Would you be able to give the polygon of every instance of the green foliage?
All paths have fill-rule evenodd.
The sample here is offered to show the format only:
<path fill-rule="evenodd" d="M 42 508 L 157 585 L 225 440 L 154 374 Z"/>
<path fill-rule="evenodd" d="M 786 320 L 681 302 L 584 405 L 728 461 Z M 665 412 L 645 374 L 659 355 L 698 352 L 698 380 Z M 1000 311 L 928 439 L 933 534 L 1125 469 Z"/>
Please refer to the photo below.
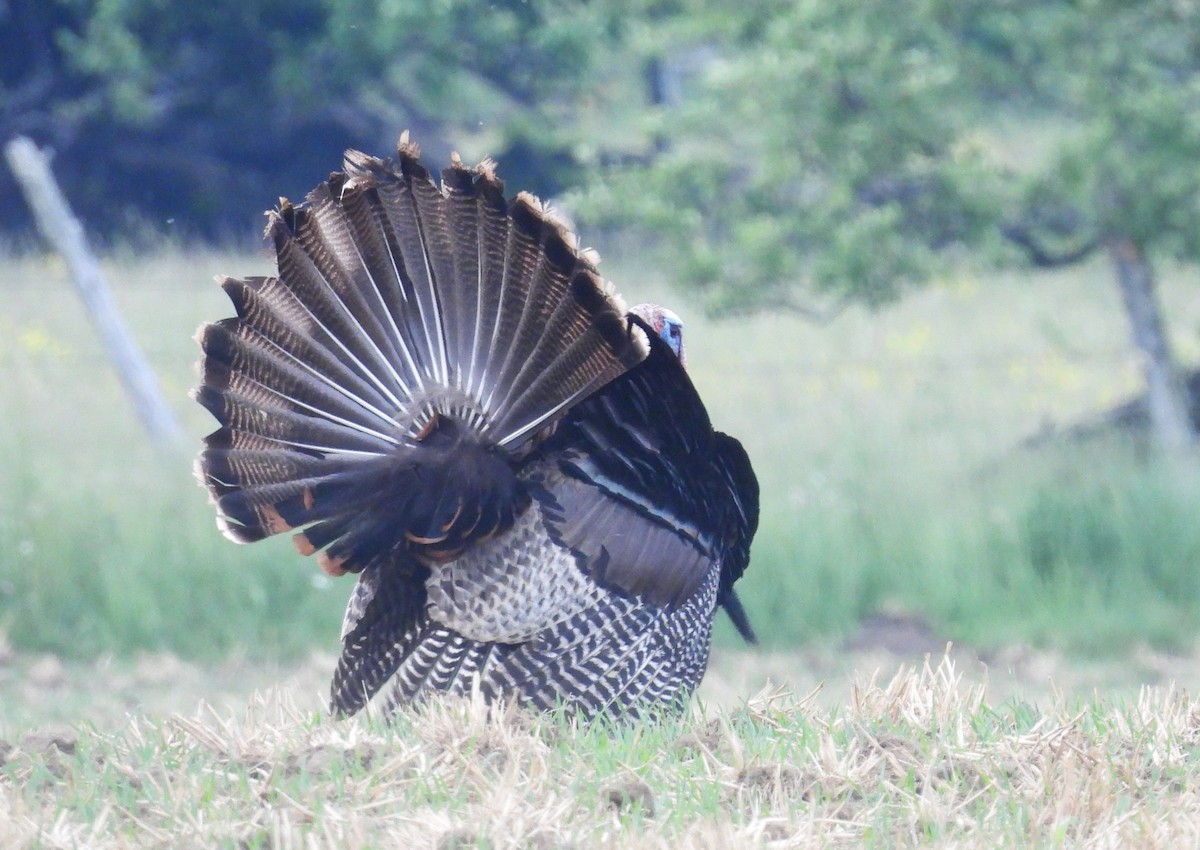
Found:
<path fill-rule="evenodd" d="M 589 222 L 652 234 L 661 264 L 718 311 L 819 308 L 851 300 L 878 306 L 955 262 L 1008 263 L 1025 257 L 1003 238 L 1015 228 L 1051 255 L 1083 253 L 1105 236 L 1120 233 L 1151 253 L 1200 257 L 1200 178 L 1191 166 L 1200 154 L 1200 30 L 1194 5 L 1170 0 L 1025 3 L 859 0 L 782 0 L 750 6 L 725 0 L 485 3 L 480 0 L 295 0 L 223 0 L 187 10 L 152 0 L 52 1 L 0 10 L 0 102 L 0 136 L 27 131 L 59 150 L 58 173 L 91 227 L 118 230 L 138 215 L 186 231 L 250 233 L 260 210 L 280 194 L 299 196 L 349 145 L 385 152 L 405 126 L 439 159 L 455 146 L 469 158 L 497 156 L 510 185 L 551 195 L 587 181 L 572 205 Z M 0 217 L 0 227 L 26 220 L 19 204 Z M 22 44 L 37 44 L 34 63 L 24 62 Z"/>
<path fill-rule="evenodd" d="M 960 262 L 965 251 L 977 263 L 1050 262 L 1057 256 L 1080 257 L 1109 235 L 1123 235 L 1147 251 L 1189 259 L 1200 258 L 1200 177 L 1193 166 L 1200 154 L 1200 15 L 1195 6 L 1162 0 L 1136 4 L 1113 2 L 996 3 L 931 0 L 910 3 L 802 0 L 754 6 L 711 0 L 678 9 L 692 24 L 664 27 L 668 57 L 705 56 L 691 65 L 676 105 L 647 107 L 656 118 L 639 155 L 596 167 L 597 183 L 579 197 L 581 210 L 603 222 L 651 229 L 668 243 L 664 264 L 679 282 L 702 292 L 711 310 L 810 309 L 851 300 L 877 305 L 937 276 L 947 259 Z M 1022 253 L 1003 239 L 1018 232 Z"/>
<path fill-rule="evenodd" d="M 1188 165 L 1200 154 L 1200 14 L 1193 5 L 1159 0 L 1135 4 L 1097 0 L 1032 4 L 1023 7 L 981 6 L 973 24 L 987 34 L 986 49 L 975 69 L 1005 81 L 993 90 L 994 97 L 1057 120 L 1069 128 L 1038 168 L 1029 170 L 1031 207 L 1047 193 L 1068 204 L 1076 219 L 1071 228 L 1088 237 L 1124 234 L 1139 245 L 1182 258 L 1195 259 L 1200 253 L 1194 221 L 1200 208 L 1200 179 Z"/>
<path fill-rule="evenodd" d="M 612 224 L 626 217 L 667 231 L 676 277 L 703 291 L 713 309 L 794 308 L 836 300 L 861 300 L 875 305 L 894 298 L 906 285 L 925 282 L 937 267 L 938 252 L 957 245 L 985 243 L 1004 197 L 995 167 L 973 141 L 962 114 L 974 107 L 961 88 L 960 48 L 954 32 L 938 22 L 940 5 L 816 1 L 754 7 L 718 2 L 704 4 L 705 31 L 689 32 L 677 52 L 710 48 L 716 55 L 693 76 L 678 110 L 659 125 L 668 149 L 637 168 L 622 162 L 603 173 L 604 186 L 583 196 L 583 209 Z"/>
<path fill-rule="evenodd" d="M 599 56 L 615 30 L 607 5 L 578 2 L 489 3 L 478 0 L 427 3 L 414 0 L 219 0 L 192 8 L 150 0 L 49 0 L 37 10 L 0 8 L 0 66 L 0 129 L 0 140 L 22 131 L 57 150 L 56 171 L 75 206 L 94 231 L 119 233 L 138 218 L 150 218 L 158 228 L 221 235 L 254 231 L 260 211 L 282 194 L 297 197 L 328 171 L 348 146 L 385 154 L 407 127 L 441 159 L 457 146 L 468 157 L 504 156 L 507 176 L 523 187 L 551 194 L 571 178 L 586 88 L 603 72 Z M 0 226 L 15 227 L 28 219 L 18 204 L 0 219 Z M 27 42 L 40 45 L 33 63 L 25 62 Z M 0 171 L 0 186 L 10 188 L 7 175 Z"/>

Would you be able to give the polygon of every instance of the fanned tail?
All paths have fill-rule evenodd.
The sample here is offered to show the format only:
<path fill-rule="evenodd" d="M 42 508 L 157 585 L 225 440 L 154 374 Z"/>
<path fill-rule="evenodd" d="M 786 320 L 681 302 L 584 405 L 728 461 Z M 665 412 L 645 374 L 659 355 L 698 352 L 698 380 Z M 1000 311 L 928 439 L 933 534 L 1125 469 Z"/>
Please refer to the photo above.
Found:
<path fill-rule="evenodd" d="M 470 169 L 455 157 L 438 186 L 418 160 L 418 149 L 402 137 L 395 163 L 350 151 L 343 169 L 315 188 L 300 206 L 282 200 L 266 228 L 277 255 L 277 277 L 221 280 L 237 317 L 201 327 L 197 337 L 204 354 L 196 397 L 220 422 L 197 463 L 197 473 L 216 503 L 220 528 L 232 539 L 243 543 L 297 528 L 296 545 L 305 555 L 323 549 L 322 565 L 333 574 L 355 569 L 398 546 L 416 547 L 435 560 L 452 557 L 471 541 L 508 526 L 524 504 L 510 461 L 569 408 L 644 359 L 649 348 L 643 331 L 627 323 L 621 301 L 607 289 L 588 254 L 577 249 L 574 237 L 529 194 L 508 201 L 490 162 Z"/>

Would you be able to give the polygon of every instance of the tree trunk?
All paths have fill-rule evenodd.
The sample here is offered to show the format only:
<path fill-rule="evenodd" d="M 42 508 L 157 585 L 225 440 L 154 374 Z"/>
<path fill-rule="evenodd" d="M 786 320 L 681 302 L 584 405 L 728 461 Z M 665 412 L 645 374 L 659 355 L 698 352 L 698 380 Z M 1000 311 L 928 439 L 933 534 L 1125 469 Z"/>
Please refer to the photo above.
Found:
<path fill-rule="evenodd" d="M 1177 449 L 1192 445 L 1197 437 L 1189 416 L 1189 406 L 1185 388 L 1176 371 L 1173 356 L 1164 329 L 1153 270 L 1141 247 L 1128 237 L 1118 235 L 1107 239 L 1107 248 L 1115 266 L 1119 286 L 1130 322 L 1133 340 L 1141 355 L 1147 388 L 1146 399 L 1148 415 L 1156 441 L 1164 448 Z"/>

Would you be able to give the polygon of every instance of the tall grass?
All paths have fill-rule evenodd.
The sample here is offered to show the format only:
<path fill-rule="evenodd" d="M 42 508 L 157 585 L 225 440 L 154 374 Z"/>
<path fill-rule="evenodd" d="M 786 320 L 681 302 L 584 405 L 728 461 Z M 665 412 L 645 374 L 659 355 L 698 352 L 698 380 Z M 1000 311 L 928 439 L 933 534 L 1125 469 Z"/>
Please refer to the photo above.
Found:
<path fill-rule="evenodd" d="M 688 313 L 686 299 L 616 263 L 604 266 L 630 300 L 657 298 L 674 304 L 688 322 L 689 365 L 717 425 L 745 442 L 763 485 L 761 528 L 741 593 L 768 645 L 837 639 L 878 606 L 899 606 L 929 618 L 948 638 L 984 644 L 1028 641 L 1102 650 L 1137 640 L 1170 645 L 1191 643 L 1198 626 L 1200 478 L 1190 462 L 1156 460 L 1118 436 L 1021 448 L 1028 435 L 1095 415 L 1138 389 L 1138 370 L 1115 295 L 1103 265 L 1053 275 L 976 280 L 964 274 L 876 315 L 852 311 L 821 328 L 779 315 L 717 324 Z M 114 255 L 107 266 L 128 322 L 148 352 L 193 444 L 175 453 L 148 446 L 59 263 L 40 256 L 11 256 L 0 266 L 0 458 L 0 628 L 16 647 L 81 655 L 155 647 L 203 659 L 240 648 L 275 656 L 333 643 L 350 580 L 329 582 L 283 540 L 239 548 L 219 537 L 204 495 L 191 478 L 190 459 L 212 420 L 186 397 L 197 352 L 191 337 L 197 323 L 230 314 L 211 275 L 266 273 L 267 257 L 164 247 L 151 255 Z M 1189 360 L 1200 360 L 1200 306 L 1183 271 L 1171 271 L 1163 283 L 1177 349 Z M 722 626 L 717 639 L 732 643 L 732 631 Z"/>
<path fill-rule="evenodd" d="M 4 459 L 0 499 L 0 628 L 15 647 L 86 656 L 100 652 L 162 649 L 200 658 L 224 655 L 238 647 L 270 655 L 295 654 L 335 634 L 345 595 L 300 561 L 286 541 L 271 541 L 256 547 L 236 547 L 219 536 L 204 494 L 192 477 L 191 466 L 199 440 L 214 424 L 188 397 L 197 350 L 191 338 L 201 319 L 224 317 L 229 311 L 211 277 L 216 271 L 267 270 L 262 258 L 165 251 L 149 258 L 123 257 L 110 262 L 109 274 L 126 317 L 159 374 L 162 387 L 191 437 L 187 445 L 163 450 L 149 445 L 58 262 L 44 258 L 9 260 L 0 282 L 6 308 L 0 316 L 0 371 L 7 385 L 0 411 L 0 450 Z"/>

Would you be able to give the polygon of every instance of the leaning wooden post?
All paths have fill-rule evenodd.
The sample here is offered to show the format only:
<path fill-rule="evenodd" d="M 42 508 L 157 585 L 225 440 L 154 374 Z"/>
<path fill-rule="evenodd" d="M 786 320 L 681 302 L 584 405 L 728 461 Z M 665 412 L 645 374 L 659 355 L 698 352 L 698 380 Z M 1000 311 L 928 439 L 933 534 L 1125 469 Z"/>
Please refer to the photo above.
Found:
<path fill-rule="evenodd" d="M 179 442 L 181 432 L 173 413 L 162 397 L 156 378 L 124 323 L 98 261 L 89 247 L 81 224 L 73 215 L 50 170 L 48 157 L 29 138 L 17 136 L 5 145 L 5 156 L 33 212 L 39 230 L 50 245 L 65 259 L 78 291 L 107 349 L 138 415 L 153 440 L 161 444 Z"/>

